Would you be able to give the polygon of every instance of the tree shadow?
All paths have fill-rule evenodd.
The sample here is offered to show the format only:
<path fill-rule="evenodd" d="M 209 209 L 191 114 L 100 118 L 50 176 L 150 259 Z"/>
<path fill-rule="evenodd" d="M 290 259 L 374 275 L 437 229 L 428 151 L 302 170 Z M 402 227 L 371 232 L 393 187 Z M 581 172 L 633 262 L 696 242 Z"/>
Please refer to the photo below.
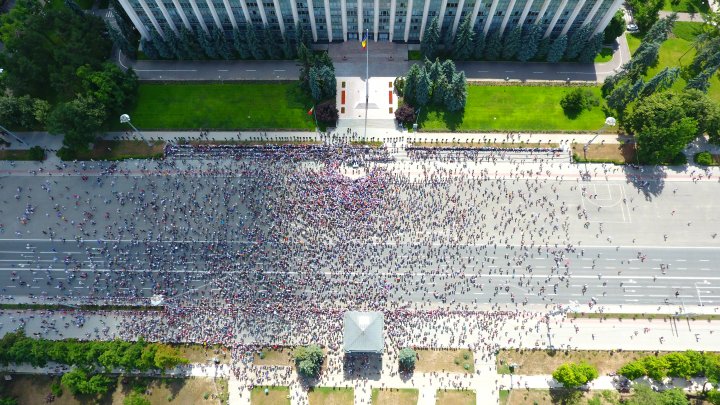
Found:
<path fill-rule="evenodd" d="M 651 201 L 653 197 L 657 196 L 663 191 L 667 174 L 662 166 L 656 166 L 633 165 L 627 164 L 622 167 L 625 172 L 627 182 L 635 187 L 640 194 L 641 192 L 647 201 Z"/>
<path fill-rule="evenodd" d="M 465 110 L 454 112 L 449 112 L 443 109 L 432 107 L 424 107 L 421 111 L 418 117 L 418 124 L 421 129 L 426 121 L 427 122 L 430 113 L 440 118 L 440 119 L 447 128 L 449 130 L 454 132 L 463 124 Z"/>
<path fill-rule="evenodd" d="M 562 388 L 560 389 L 553 389 L 549 390 L 552 404 L 561 405 L 573 405 L 578 404 L 583 395 L 583 392 L 575 389 L 570 389 Z"/>

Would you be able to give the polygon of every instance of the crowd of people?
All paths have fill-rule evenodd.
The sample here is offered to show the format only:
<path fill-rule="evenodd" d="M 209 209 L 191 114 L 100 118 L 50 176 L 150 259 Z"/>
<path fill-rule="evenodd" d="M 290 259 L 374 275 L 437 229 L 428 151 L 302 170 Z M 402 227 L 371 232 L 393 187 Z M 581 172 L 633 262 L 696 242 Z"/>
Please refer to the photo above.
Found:
<path fill-rule="evenodd" d="M 528 298 L 550 310 L 560 306 L 552 297 L 571 287 L 570 260 L 582 256 L 570 229 L 594 214 L 560 198 L 560 187 L 586 194 L 577 177 L 567 179 L 550 171 L 567 163 L 551 158 L 562 151 L 553 147 L 518 151 L 539 155 L 531 169 L 509 160 L 510 174 L 500 181 L 492 164 L 463 168 L 435 160 L 444 150 L 409 149 L 405 167 L 389 164 L 395 157 L 384 148 L 285 145 L 271 146 L 228 145 L 224 146 L 170 144 L 165 161 L 124 163 L 113 167 L 98 163 L 58 166 L 43 177 L 29 176 L 27 184 L 11 189 L 1 212 L 6 222 L 17 216 L 18 224 L 4 226 L 17 235 L 50 239 L 51 260 L 36 261 L 34 242 L 27 242 L 31 258 L 12 275 L 17 286 L 40 287 L 28 291 L 37 302 L 148 304 L 153 296 L 163 296 L 164 310 L 126 313 L 118 330 L 120 338 L 221 344 L 233 347 L 234 364 L 248 362 L 257 346 L 319 343 L 338 351 L 342 341 L 342 315 L 346 309 L 384 311 L 387 338 L 396 349 L 407 345 L 435 347 L 464 346 L 489 355 L 498 347 L 511 345 L 548 322 L 547 314 L 526 310 Z M 454 150 L 455 158 L 476 163 L 479 151 L 495 163 L 509 151 L 490 148 Z M 554 263 L 543 278 L 533 277 L 533 260 L 543 258 Z M 499 331 L 508 320 L 521 323 L 525 329 L 511 333 Z M 240 378 L 245 367 L 233 368 Z M 104 328 L 96 337 L 108 338 Z"/>

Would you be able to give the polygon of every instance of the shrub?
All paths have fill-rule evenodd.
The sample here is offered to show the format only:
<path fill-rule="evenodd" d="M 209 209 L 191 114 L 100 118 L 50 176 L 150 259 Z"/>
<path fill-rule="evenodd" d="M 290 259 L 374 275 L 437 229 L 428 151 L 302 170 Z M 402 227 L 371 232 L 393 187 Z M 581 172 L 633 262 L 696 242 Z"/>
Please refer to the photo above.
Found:
<path fill-rule="evenodd" d="M 402 76 L 398 76 L 394 81 L 394 88 L 396 93 L 401 97 L 403 97 L 403 92 L 405 84 L 405 78 Z"/>
<path fill-rule="evenodd" d="M 697 153 L 695 156 L 695 161 L 696 163 L 701 165 L 708 166 L 713 165 L 714 161 L 712 156 L 709 152 L 705 151 L 703 152 Z"/>
<path fill-rule="evenodd" d="M 399 361 L 399 366 L 401 370 L 408 371 L 412 371 L 415 367 L 417 356 L 415 351 L 411 348 L 403 348 L 399 353 L 398 359 Z"/>
<path fill-rule="evenodd" d="M 589 90 L 580 88 L 575 88 L 574 90 L 564 95 L 560 102 L 560 104 L 565 114 L 569 117 L 574 117 L 580 114 L 585 109 L 590 109 L 594 106 L 599 106 L 599 101 L 595 95 Z"/>
<path fill-rule="evenodd" d="M 338 110 L 335 105 L 335 100 L 322 103 L 316 106 L 315 113 L 316 118 L 319 122 L 330 123 L 334 123 L 338 120 L 339 114 Z"/>
<path fill-rule="evenodd" d="M 53 382 L 51 385 L 50 389 L 52 394 L 56 397 L 61 397 L 63 393 L 63 390 L 61 385 L 57 382 Z"/>
<path fill-rule="evenodd" d="M 151 402 L 145 397 L 137 393 L 134 392 L 129 395 L 123 400 L 123 405 L 151 405 Z"/>
<path fill-rule="evenodd" d="M 42 147 L 38 146 L 34 146 L 29 149 L 30 158 L 33 160 L 40 161 L 44 160 L 45 156 L 45 151 Z"/>
<path fill-rule="evenodd" d="M 395 112 L 395 119 L 401 124 L 405 126 L 410 125 L 414 123 L 416 119 L 415 109 L 411 105 L 407 104 L 404 104 L 398 108 Z"/>

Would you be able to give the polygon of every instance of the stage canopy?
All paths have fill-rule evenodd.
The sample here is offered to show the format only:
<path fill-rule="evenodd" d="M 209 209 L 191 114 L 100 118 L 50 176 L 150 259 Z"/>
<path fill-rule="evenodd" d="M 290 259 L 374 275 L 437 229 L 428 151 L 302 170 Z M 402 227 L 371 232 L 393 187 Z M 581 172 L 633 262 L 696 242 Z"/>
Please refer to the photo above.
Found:
<path fill-rule="evenodd" d="M 358 353 L 374 353 L 381 354 L 384 349 L 384 339 L 383 335 L 384 323 L 384 316 L 382 312 L 365 312 L 349 311 L 344 314 L 344 351 L 349 354 Z"/>

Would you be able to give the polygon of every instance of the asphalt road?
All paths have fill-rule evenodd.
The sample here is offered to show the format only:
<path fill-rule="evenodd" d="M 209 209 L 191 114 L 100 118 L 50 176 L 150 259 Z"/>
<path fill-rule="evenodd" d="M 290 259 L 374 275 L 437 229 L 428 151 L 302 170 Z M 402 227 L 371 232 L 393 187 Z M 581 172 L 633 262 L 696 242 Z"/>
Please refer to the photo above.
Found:
<path fill-rule="evenodd" d="M 82 300 L 103 298 L 121 302 L 158 295 L 190 299 L 212 296 L 218 299 L 287 299 L 291 297 L 328 302 L 361 303 L 366 302 L 589 303 L 593 297 L 599 304 L 641 304 L 718 305 L 720 279 L 712 272 L 720 251 L 714 230 L 718 229 L 716 181 L 691 182 L 685 177 L 648 178 L 655 183 L 654 195 L 619 178 L 623 172 L 600 172 L 594 181 L 580 183 L 577 167 L 557 164 L 543 166 L 525 162 L 521 167 L 500 163 L 492 180 L 475 181 L 459 172 L 449 186 L 415 183 L 384 192 L 394 208 L 387 208 L 385 222 L 396 225 L 389 234 L 374 228 L 338 239 L 322 234 L 301 214 L 284 226 L 288 241 L 266 237 L 275 231 L 256 228 L 256 239 L 247 239 L 248 232 L 266 212 L 253 205 L 266 200 L 243 175 L 219 174 L 201 177 L 173 172 L 143 171 L 131 162 L 120 166 L 134 171 L 99 176 L 90 167 L 0 178 L 3 225 L 0 240 L 0 288 L 5 296 Z M 412 180 L 431 165 L 409 162 L 395 164 L 397 171 Z M 284 195 L 264 195 L 273 203 L 291 204 Z M 408 229 L 406 221 L 393 222 L 414 212 L 414 226 Z M 539 174 L 529 180 L 518 177 L 525 169 Z M 466 170 L 487 169 L 487 164 L 469 164 Z M 470 223 L 471 213 L 457 208 L 474 209 L 479 216 Z M 427 201 L 446 202 L 428 211 Z M 193 205 L 207 208 L 187 211 Z M 552 200 L 552 207 L 538 203 Z"/>

